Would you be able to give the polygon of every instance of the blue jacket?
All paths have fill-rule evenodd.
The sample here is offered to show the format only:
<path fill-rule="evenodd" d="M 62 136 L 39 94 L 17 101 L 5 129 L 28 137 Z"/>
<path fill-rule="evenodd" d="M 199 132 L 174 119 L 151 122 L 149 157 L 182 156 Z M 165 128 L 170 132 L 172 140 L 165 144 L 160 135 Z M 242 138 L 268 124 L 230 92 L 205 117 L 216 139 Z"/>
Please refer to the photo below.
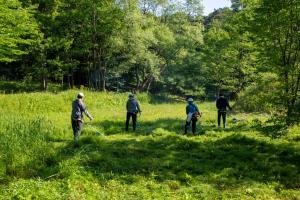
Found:
<path fill-rule="evenodd" d="M 195 111 L 199 112 L 199 110 L 197 106 L 191 102 L 190 101 L 186 107 L 186 114 L 193 113 L 197 112 Z"/>
<path fill-rule="evenodd" d="M 136 99 L 132 98 L 129 98 L 126 105 L 127 112 L 132 113 L 136 113 L 141 112 L 141 110 L 139 104 Z"/>

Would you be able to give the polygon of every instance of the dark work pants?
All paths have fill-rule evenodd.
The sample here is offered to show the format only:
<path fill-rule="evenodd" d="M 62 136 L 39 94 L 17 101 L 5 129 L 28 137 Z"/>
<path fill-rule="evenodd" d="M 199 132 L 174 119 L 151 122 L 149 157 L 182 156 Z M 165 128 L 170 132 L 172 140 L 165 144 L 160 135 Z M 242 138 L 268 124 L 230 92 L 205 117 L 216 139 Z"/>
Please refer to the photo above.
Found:
<path fill-rule="evenodd" d="M 126 121 L 126 131 L 128 131 L 130 118 L 132 117 L 132 121 L 133 131 L 137 130 L 136 129 L 137 115 L 136 113 L 131 113 L 127 112 Z"/>
<path fill-rule="evenodd" d="M 74 142 L 78 142 L 80 134 L 81 134 L 82 128 L 82 121 L 74 120 L 73 119 L 71 120 L 72 126 L 74 137 Z"/>
<path fill-rule="evenodd" d="M 192 123 L 192 133 L 195 134 L 196 130 L 196 126 L 197 118 L 193 117 L 192 118 L 190 122 L 187 122 L 186 120 L 185 130 L 185 134 L 187 134 L 188 128 L 189 128 L 191 123 Z"/>
<path fill-rule="evenodd" d="M 218 125 L 220 128 L 221 120 L 221 116 L 223 120 L 223 127 L 226 128 L 226 111 L 218 111 Z"/>

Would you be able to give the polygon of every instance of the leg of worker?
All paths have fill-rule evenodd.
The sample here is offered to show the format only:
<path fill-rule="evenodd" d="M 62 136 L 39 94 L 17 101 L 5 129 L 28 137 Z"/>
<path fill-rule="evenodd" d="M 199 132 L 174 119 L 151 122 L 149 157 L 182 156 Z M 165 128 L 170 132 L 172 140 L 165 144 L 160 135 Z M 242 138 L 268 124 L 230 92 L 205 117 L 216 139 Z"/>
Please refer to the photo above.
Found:
<path fill-rule="evenodd" d="M 190 125 L 190 122 L 186 121 L 185 128 L 185 134 L 187 134 L 188 129 Z"/>
<path fill-rule="evenodd" d="M 80 134 L 82 130 L 82 123 L 81 121 L 73 120 L 72 121 L 72 125 L 74 136 L 74 142 L 77 143 L 79 139 Z"/>
<path fill-rule="evenodd" d="M 218 111 L 218 127 L 220 127 L 221 119 L 221 113 L 222 112 Z"/>
<path fill-rule="evenodd" d="M 133 127 L 133 131 L 137 130 L 136 129 L 137 118 L 137 114 L 131 114 L 132 116 Z"/>
<path fill-rule="evenodd" d="M 196 132 L 196 124 L 197 120 L 198 119 L 194 118 L 192 120 L 192 131 L 194 135 Z"/>
<path fill-rule="evenodd" d="M 224 112 L 222 113 L 223 123 L 223 127 L 226 128 L 226 112 Z"/>
<path fill-rule="evenodd" d="M 129 112 L 127 112 L 126 119 L 126 125 L 125 130 L 128 131 L 129 126 L 130 116 L 131 116 Z"/>

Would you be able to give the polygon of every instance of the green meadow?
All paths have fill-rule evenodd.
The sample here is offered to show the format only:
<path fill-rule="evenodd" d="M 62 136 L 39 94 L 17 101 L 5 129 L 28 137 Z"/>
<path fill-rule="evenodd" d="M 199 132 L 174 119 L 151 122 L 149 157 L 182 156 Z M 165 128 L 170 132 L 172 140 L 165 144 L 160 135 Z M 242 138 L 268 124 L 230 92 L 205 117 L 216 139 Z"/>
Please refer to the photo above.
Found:
<path fill-rule="evenodd" d="M 0 199 L 131 199 L 295 199 L 300 199 L 300 127 L 293 127 L 278 137 L 273 137 L 266 128 L 262 128 L 261 123 L 269 119 L 269 115 L 261 113 L 232 113 L 228 118 L 228 128 L 224 130 L 217 128 L 215 103 L 211 102 L 196 102 L 203 114 L 197 125 L 197 134 L 184 136 L 183 131 L 185 119 L 185 102 L 174 97 L 154 96 L 143 94 L 137 96 L 143 112 L 139 118 L 136 132 L 124 132 L 127 94 L 103 93 L 84 91 L 89 112 L 95 117 L 94 122 L 86 119 L 77 149 L 73 145 L 73 135 L 70 122 L 71 103 L 78 91 L 71 90 L 65 92 L 55 93 L 0 94 Z"/>

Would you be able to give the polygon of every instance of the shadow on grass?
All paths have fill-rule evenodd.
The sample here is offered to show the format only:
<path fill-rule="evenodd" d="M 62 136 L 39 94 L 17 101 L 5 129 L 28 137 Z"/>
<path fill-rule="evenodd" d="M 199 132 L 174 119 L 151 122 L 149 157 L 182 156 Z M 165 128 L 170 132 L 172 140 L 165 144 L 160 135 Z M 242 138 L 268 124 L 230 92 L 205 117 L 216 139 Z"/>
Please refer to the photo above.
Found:
<path fill-rule="evenodd" d="M 259 132 L 263 135 L 264 135 L 273 139 L 279 138 L 288 134 L 288 126 L 281 121 L 275 121 L 275 122 L 271 120 L 266 122 L 267 123 L 262 123 L 261 121 L 257 120 L 255 120 L 251 128 Z"/>
<path fill-rule="evenodd" d="M 42 166 L 35 176 L 49 177 L 52 174 L 58 174 L 57 178 L 63 178 L 68 176 L 68 173 L 61 173 L 61 163 L 66 161 L 75 157 L 80 157 L 79 168 L 83 169 L 83 171 L 91 173 L 102 182 L 112 179 L 117 179 L 122 181 L 126 184 L 130 184 L 136 181 L 136 176 L 140 176 L 152 178 L 158 181 L 174 180 L 178 181 L 182 184 L 188 184 L 194 181 L 199 181 L 214 185 L 218 190 L 241 187 L 241 185 L 256 182 L 264 183 L 273 182 L 279 182 L 284 188 L 300 188 L 300 154 L 299 150 L 288 144 L 272 144 L 237 134 L 232 135 L 215 141 L 203 142 L 198 142 L 191 139 L 173 134 L 164 134 L 166 135 L 139 138 L 107 140 L 105 137 L 85 137 L 81 139 L 79 148 L 74 148 L 72 143 L 70 143 L 55 154 L 46 159 L 46 166 Z"/>
<path fill-rule="evenodd" d="M 181 119 L 177 118 L 167 118 L 163 119 L 159 119 L 154 121 L 138 121 L 137 124 L 136 132 L 132 132 L 132 124 L 130 121 L 129 132 L 137 135 L 149 135 L 154 131 L 158 129 L 162 129 L 172 133 L 183 134 L 184 132 L 185 121 Z M 213 124 L 208 124 L 199 120 L 197 123 L 196 135 L 203 135 L 209 132 L 230 132 L 239 133 L 243 131 L 248 131 L 252 128 L 246 124 L 248 123 L 237 123 L 226 129 L 220 128 Z M 105 135 L 112 135 L 121 133 L 125 131 L 125 120 L 123 121 L 106 120 L 101 122 L 94 122 L 90 124 L 97 129 L 103 130 Z M 191 133 L 191 126 L 188 132 Z"/>
<path fill-rule="evenodd" d="M 166 130 L 170 132 L 176 132 L 183 133 L 184 131 L 184 121 L 180 119 L 167 118 L 165 119 L 160 119 L 153 121 L 139 121 L 138 119 L 136 130 L 134 133 L 132 130 L 132 122 L 130 122 L 129 127 L 129 133 L 133 133 L 136 135 L 148 135 L 152 133 L 154 131 L 159 128 Z M 125 132 L 125 119 L 124 121 L 104 120 L 106 121 L 99 122 L 95 122 L 91 124 L 92 126 L 103 130 L 106 135 L 111 135 L 118 134 L 121 132 Z"/>
<path fill-rule="evenodd" d="M 71 140 L 47 152 L 43 152 L 38 166 L 36 161 L 29 162 L 19 177 L 26 178 L 40 177 L 45 180 L 66 178 L 74 173 L 83 173 L 88 172 L 101 182 L 116 179 L 128 184 L 138 181 L 136 177 L 140 176 L 158 181 L 174 180 L 187 185 L 194 182 L 209 183 L 219 190 L 237 188 L 254 182 L 263 183 L 277 182 L 282 187 L 296 189 L 300 188 L 300 150 L 289 143 L 275 144 L 238 134 L 239 131 L 250 129 L 246 124 L 238 124 L 234 127 L 224 130 L 234 132 L 226 137 L 215 137 L 210 140 L 202 141 L 181 136 L 175 133 L 184 126 L 182 119 L 161 119 L 154 122 L 142 122 L 137 134 L 150 136 L 146 137 L 123 136 L 109 137 L 101 136 L 97 137 L 89 135 L 81 138 L 79 147 L 75 149 Z M 92 124 L 103 127 L 107 135 L 119 133 L 125 122 L 111 121 Z M 212 124 L 202 126 L 204 132 L 219 130 Z M 53 137 L 50 142 L 57 142 Z"/>

